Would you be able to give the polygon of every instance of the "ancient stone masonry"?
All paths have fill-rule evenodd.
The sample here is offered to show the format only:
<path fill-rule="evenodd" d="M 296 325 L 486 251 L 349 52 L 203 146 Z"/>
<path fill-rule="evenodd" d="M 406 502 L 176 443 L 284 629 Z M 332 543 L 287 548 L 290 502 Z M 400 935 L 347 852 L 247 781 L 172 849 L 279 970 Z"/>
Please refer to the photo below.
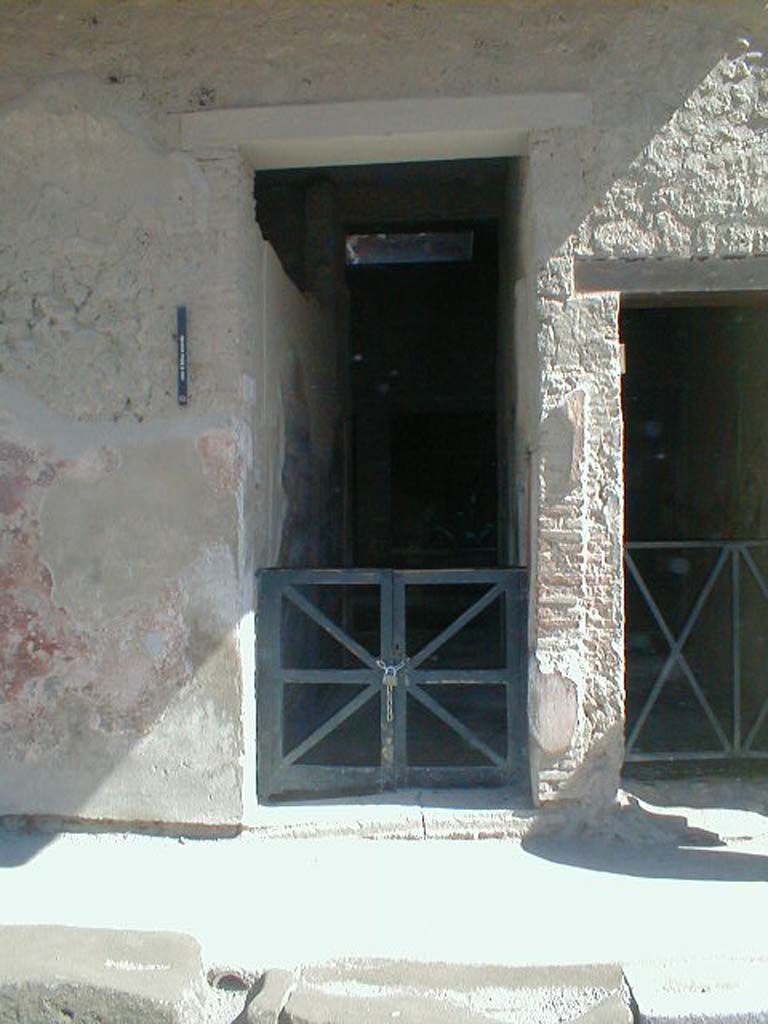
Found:
<path fill-rule="evenodd" d="M 768 141 L 765 130 L 768 123 L 768 70 L 762 52 L 749 49 L 745 40 L 742 53 L 722 58 L 701 81 L 581 225 L 576 242 L 575 255 L 602 258 L 724 257 L 731 258 L 768 255 Z"/>
<path fill-rule="evenodd" d="M 713 291 L 725 264 L 750 272 L 768 262 L 768 69 L 763 0 L 519 1 L 497 4 L 460 0 L 438 16 L 429 4 L 360 0 L 199 3 L 9 2 L 0 33 L 0 814 L 236 828 L 254 791 L 254 569 L 279 563 L 316 564 L 326 559 L 334 521 L 328 497 L 339 469 L 332 329 L 325 309 L 296 290 L 254 223 L 253 168 L 238 147 L 181 152 L 178 112 L 340 101 L 577 94 L 588 112 L 582 126 L 525 130 L 510 156 L 517 160 L 505 312 L 515 334 L 506 387 L 515 392 L 514 480 L 520 559 L 530 568 L 529 661 L 530 761 L 534 802 L 601 808 L 614 799 L 624 752 L 623 483 L 619 291 L 582 287 L 581 268 L 686 265 Z M 190 405 L 176 405 L 174 328 L 179 304 L 189 313 Z"/>
<path fill-rule="evenodd" d="M 622 520 L 622 443 L 618 353 L 618 306 L 615 295 L 580 295 L 573 290 L 573 260 L 761 257 L 765 252 L 765 229 L 768 210 L 768 151 L 764 129 L 768 99 L 768 74 L 762 54 L 741 43 L 743 53 L 720 59 L 577 227 L 551 254 L 552 223 L 540 230 L 537 245 L 538 350 L 541 361 L 542 417 L 539 457 L 538 571 L 532 604 L 537 626 L 537 655 L 531 681 L 534 761 L 544 749 L 539 798 L 549 799 L 559 791 L 583 795 L 583 788 L 607 786 L 621 763 L 623 694 L 614 681 L 623 677 Z M 544 196 L 575 169 L 570 159 L 585 145 L 553 134 L 536 140 L 531 158 L 531 173 L 540 217 L 546 209 Z M 576 721 L 567 753 L 560 750 L 567 723 Z M 565 498 L 563 481 L 571 486 Z"/>

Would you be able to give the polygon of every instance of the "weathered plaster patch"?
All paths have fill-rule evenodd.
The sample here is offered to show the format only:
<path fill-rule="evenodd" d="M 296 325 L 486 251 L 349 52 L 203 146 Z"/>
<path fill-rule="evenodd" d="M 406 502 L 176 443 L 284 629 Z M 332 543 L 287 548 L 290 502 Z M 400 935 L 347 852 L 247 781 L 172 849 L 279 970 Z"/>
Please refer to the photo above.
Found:
<path fill-rule="evenodd" d="M 532 735 L 544 754 L 550 757 L 555 757 L 565 753 L 570 749 L 576 736 L 579 710 L 578 687 L 573 681 L 559 674 L 539 674 L 531 691 L 529 704 L 530 726 Z"/>
<path fill-rule="evenodd" d="M 764 129 L 768 114 L 768 68 L 761 52 L 750 51 L 721 58 L 644 148 L 627 173 L 621 175 L 585 219 L 578 233 L 577 252 L 605 257 L 742 256 L 761 251 L 767 201 L 764 183 L 768 174 L 768 150 Z"/>
<path fill-rule="evenodd" d="M 52 577 L 39 552 L 39 510 L 44 491 L 54 484 L 60 467 L 36 450 L 12 442 L 1 442 L 0 447 L 0 511 L 3 517 L 0 532 L 0 690 L 0 702 L 18 699 L 26 686 L 57 671 L 66 671 L 65 666 L 82 656 L 85 646 L 84 636 L 69 622 L 66 612 L 52 600 Z"/>
<path fill-rule="evenodd" d="M 53 574 L 55 597 L 82 622 L 103 622 L 152 600 L 179 577 L 201 547 L 232 535 L 236 510 L 231 502 L 210 494 L 193 443 L 171 440 L 122 450 L 119 468 L 86 480 L 63 478 L 58 487 L 48 493 L 41 515 L 41 539 L 43 555 Z M 207 491 L 210 496 L 204 502 L 199 496 Z"/>
<path fill-rule="evenodd" d="M 228 431 L 213 431 L 202 435 L 197 442 L 197 448 L 201 458 L 204 475 L 218 493 L 236 492 L 243 483 L 246 467 L 239 440 L 236 434 Z"/>
<path fill-rule="evenodd" d="M 545 497 L 553 502 L 561 501 L 571 493 L 579 482 L 583 469 L 584 441 L 584 392 L 578 391 L 568 396 L 562 404 L 547 415 L 542 424 L 540 434 L 541 460 Z"/>
<path fill-rule="evenodd" d="M 173 296 L 188 270 L 182 252 L 201 245 L 207 223 L 207 183 L 192 159 L 162 152 L 117 115 L 98 89 L 85 90 L 82 82 L 72 80 L 58 87 L 43 86 L 0 112 L 0 148 L 5 156 L 0 171 L 4 195 L 3 245 L 0 255 L 0 366 L 50 406 L 85 421 L 105 417 L 143 421 L 165 397 L 163 382 L 172 382 L 171 320 Z"/>
<path fill-rule="evenodd" d="M 215 544 L 205 548 L 193 563 L 185 569 L 180 578 L 185 607 L 209 621 L 211 630 L 227 634 L 236 627 L 239 618 L 237 576 L 233 554 L 230 548 L 223 544 Z"/>

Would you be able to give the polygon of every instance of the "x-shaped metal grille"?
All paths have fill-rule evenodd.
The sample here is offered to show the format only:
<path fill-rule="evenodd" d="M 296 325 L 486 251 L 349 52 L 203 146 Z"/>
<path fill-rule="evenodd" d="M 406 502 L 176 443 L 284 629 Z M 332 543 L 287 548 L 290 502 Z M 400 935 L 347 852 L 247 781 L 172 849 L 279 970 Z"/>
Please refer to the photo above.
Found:
<path fill-rule="evenodd" d="M 464 770 L 470 785 L 475 777 L 498 783 L 508 780 L 513 770 L 518 771 L 522 744 L 510 742 L 511 734 L 522 729 L 522 649 L 525 580 L 521 570 L 416 571 L 336 570 L 269 570 L 261 576 L 259 664 L 259 772 L 261 793 L 268 796 L 297 792 L 381 788 L 395 785 L 456 783 Z M 408 762 L 408 698 L 413 700 L 454 734 L 485 766 L 418 769 Z M 433 664 L 443 656 L 451 640 L 495 606 L 500 607 L 505 653 L 503 663 L 492 669 L 436 669 Z M 437 699 L 442 687 L 467 687 L 486 684 L 501 687 L 508 696 L 505 716 L 507 735 L 506 750 L 497 750 L 475 727 Z M 406 652 L 407 618 L 406 587 L 453 587 L 466 592 L 468 605 L 429 640 L 411 644 L 415 649 Z M 356 765 L 311 762 L 325 741 L 333 742 L 342 728 L 358 723 L 357 713 L 369 707 L 379 694 L 380 749 L 376 764 Z M 378 597 L 378 650 L 370 636 L 362 637 L 346 624 L 343 613 L 328 613 L 325 599 L 333 588 L 349 588 L 353 596 L 359 586 L 375 587 Z M 305 662 L 294 668 L 285 648 L 293 641 L 285 634 L 286 608 L 300 613 L 300 620 L 337 646 L 337 667 Z M 290 729 L 291 708 L 285 698 L 286 688 L 321 687 L 310 694 L 309 703 L 323 687 L 335 689 L 334 704 L 328 714 L 322 709 L 308 727 Z M 351 686 L 348 698 L 339 687 Z"/>
<path fill-rule="evenodd" d="M 656 757 L 701 757 L 768 756 L 768 751 L 754 749 L 754 744 L 768 716 L 768 695 L 763 701 L 745 736 L 742 715 L 742 647 L 750 638 L 743 635 L 742 624 L 743 587 L 741 580 L 741 562 L 746 565 L 763 598 L 768 601 L 768 585 L 756 563 L 751 548 L 768 547 L 768 543 L 647 542 L 627 544 L 625 552 L 625 562 L 629 576 L 634 582 L 668 646 L 668 652 L 627 738 L 626 750 L 627 760 L 650 760 Z M 730 621 L 732 649 L 730 678 L 720 684 L 731 689 L 732 729 L 730 738 L 706 696 L 685 652 L 686 645 L 690 643 L 693 631 L 718 582 L 730 566 Z M 689 613 L 677 635 L 672 631 L 637 564 L 633 551 L 701 551 L 707 549 L 716 551 L 715 561 L 693 603 Z M 682 749 L 650 752 L 637 749 L 650 716 L 676 666 L 680 669 L 719 743 L 719 749 L 712 751 Z"/>

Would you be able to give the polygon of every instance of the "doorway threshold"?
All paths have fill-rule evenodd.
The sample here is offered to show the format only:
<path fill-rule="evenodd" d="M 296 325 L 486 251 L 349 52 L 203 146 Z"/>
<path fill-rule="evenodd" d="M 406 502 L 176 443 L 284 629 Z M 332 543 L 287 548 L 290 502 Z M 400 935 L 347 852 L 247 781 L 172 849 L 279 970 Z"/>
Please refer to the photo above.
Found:
<path fill-rule="evenodd" d="M 260 805 L 243 830 L 266 838 L 341 838 L 428 840 L 504 839 L 521 840 L 540 824 L 543 817 L 552 818 L 552 810 L 532 809 L 518 788 L 503 787 L 488 790 L 466 789 L 441 790 L 421 789 L 402 790 L 363 797 L 335 798 L 309 802 L 282 802 L 276 805 Z"/>

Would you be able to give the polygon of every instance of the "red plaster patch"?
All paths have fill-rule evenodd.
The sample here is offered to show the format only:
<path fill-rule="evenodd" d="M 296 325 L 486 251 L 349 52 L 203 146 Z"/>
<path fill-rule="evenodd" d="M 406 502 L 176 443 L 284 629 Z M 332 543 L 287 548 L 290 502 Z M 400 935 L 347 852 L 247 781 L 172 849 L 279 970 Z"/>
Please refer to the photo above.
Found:
<path fill-rule="evenodd" d="M 37 516 L 41 489 L 50 486 L 56 478 L 58 466 L 40 458 L 33 450 L 3 441 L 0 445 L 0 512 L 5 517 L 0 534 L 0 689 L 6 700 L 14 699 L 28 681 L 41 678 L 53 672 L 58 664 L 71 661 L 79 656 L 83 647 L 82 638 L 68 628 L 66 612 L 54 605 L 51 599 L 53 581 L 49 570 L 40 560 Z"/>
<path fill-rule="evenodd" d="M 49 675 L 61 662 L 70 662 L 82 654 L 84 645 L 80 636 L 68 630 L 66 613 L 52 604 L 50 573 L 36 556 L 36 538 L 17 529 L 11 545 L 11 559 L 4 565 L 0 581 L 0 690 L 7 701 L 16 697 L 28 681 Z"/>
<path fill-rule="evenodd" d="M 38 456 L 34 451 L 10 442 L 0 442 L 0 514 L 7 516 L 15 514 L 23 508 L 27 490 L 31 487 L 48 487 L 56 478 L 57 466 L 47 461 L 38 461 Z"/>
<path fill-rule="evenodd" d="M 244 471 L 243 461 L 236 438 L 232 433 L 225 431 L 213 431 L 201 436 L 196 445 L 201 458 L 205 476 L 218 492 L 235 492 L 242 483 Z"/>

